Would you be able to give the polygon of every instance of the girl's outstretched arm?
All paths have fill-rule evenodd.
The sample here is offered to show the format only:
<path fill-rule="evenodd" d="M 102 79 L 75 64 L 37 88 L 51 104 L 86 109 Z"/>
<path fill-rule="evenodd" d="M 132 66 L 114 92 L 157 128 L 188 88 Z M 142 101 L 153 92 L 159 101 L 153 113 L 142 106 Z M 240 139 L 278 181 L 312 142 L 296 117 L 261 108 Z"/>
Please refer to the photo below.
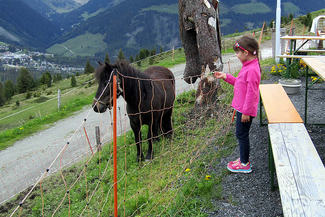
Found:
<path fill-rule="evenodd" d="M 214 77 L 218 79 L 222 79 L 225 80 L 226 78 L 226 73 L 216 71 L 215 73 L 214 71 Z"/>
<path fill-rule="evenodd" d="M 236 81 L 236 77 L 235 77 L 230 74 L 225 73 L 216 71 L 215 73 L 214 71 L 214 77 L 218 79 L 222 79 L 226 81 L 228 83 L 232 85 L 234 85 L 235 81 Z"/>

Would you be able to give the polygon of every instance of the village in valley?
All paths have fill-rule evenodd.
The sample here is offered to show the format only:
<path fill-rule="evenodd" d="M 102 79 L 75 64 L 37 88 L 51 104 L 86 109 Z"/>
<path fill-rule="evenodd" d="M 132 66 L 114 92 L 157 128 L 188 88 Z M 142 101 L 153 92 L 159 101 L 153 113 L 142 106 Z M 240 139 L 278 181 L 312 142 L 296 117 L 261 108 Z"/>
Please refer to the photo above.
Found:
<path fill-rule="evenodd" d="M 53 54 L 39 52 L 37 51 L 30 51 L 25 49 L 17 48 L 11 45 L 5 44 L 7 43 L 0 42 L 0 71 L 17 70 L 23 67 L 31 70 L 32 71 L 48 71 L 52 73 L 67 74 L 81 72 L 85 69 L 83 67 L 79 67 L 59 64 L 52 62 L 47 59 L 51 58 L 55 58 Z"/>

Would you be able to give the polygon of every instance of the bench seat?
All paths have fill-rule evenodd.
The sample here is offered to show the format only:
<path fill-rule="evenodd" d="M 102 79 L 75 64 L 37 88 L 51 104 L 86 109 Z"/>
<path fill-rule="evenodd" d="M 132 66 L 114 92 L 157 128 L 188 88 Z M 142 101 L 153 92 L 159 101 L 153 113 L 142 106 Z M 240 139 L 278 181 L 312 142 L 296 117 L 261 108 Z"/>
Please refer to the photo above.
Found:
<path fill-rule="evenodd" d="M 271 145 L 273 154 L 281 200 L 284 216 L 325 216 L 325 168 L 313 144 L 305 127 L 302 123 L 276 123 L 274 124 L 269 124 L 268 127 Z"/>
<path fill-rule="evenodd" d="M 300 116 L 284 89 L 281 84 L 262 84 L 259 86 L 260 90 L 260 94 L 264 107 L 267 118 L 269 123 L 304 123 Z"/>
<path fill-rule="evenodd" d="M 318 57 L 316 58 L 323 57 L 325 56 L 310 55 L 280 55 L 276 57 L 280 58 L 284 58 L 293 59 L 310 58 L 313 58 Z"/>
<path fill-rule="evenodd" d="M 310 52 L 321 53 L 325 53 L 325 49 L 321 50 L 311 50 L 313 49 L 309 50 L 303 50 L 301 49 L 297 52 L 307 52 L 305 53 Z"/>

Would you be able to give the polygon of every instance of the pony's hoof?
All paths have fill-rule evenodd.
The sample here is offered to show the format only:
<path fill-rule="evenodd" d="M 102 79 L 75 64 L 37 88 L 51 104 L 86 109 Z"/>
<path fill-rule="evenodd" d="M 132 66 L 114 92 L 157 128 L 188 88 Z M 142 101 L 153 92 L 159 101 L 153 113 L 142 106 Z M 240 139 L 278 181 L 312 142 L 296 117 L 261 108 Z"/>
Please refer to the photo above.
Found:
<path fill-rule="evenodd" d="M 142 154 L 141 156 L 137 156 L 137 162 L 141 162 L 145 160 L 144 156 Z"/>
<path fill-rule="evenodd" d="M 147 161 L 151 161 L 153 158 L 153 154 L 147 154 L 146 157 L 145 161 L 146 160 Z"/>

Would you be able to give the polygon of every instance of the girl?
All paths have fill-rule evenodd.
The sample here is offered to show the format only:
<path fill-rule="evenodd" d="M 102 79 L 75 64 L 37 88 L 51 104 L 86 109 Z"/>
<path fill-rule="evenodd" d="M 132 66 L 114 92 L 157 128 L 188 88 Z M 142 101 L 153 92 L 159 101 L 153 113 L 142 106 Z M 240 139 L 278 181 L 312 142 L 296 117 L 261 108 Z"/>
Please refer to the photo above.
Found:
<path fill-rule="evenodd" d="M 243 36 L 234 44 L 233 48 L 236 54 L 237 58 L 241 61 L 243 65 L 237 77 L 221 72 L 215 72 L 214 75 L 216 78 L 225 80 L 228 83 L 234 86 L 234 94 L 232 102 L 232 106 L 236 111 L 236 136 L 239 144 L 240 152 L 240 158 L 234 161 L 230 161 L 227 166 L 227 169 L 233 172 L 249 173 L 252 171 L 249 159 L 249 152 L 250 148 L 249 137 L 249 132 L 253 117 L 256 117 L 257 113 L 259 98 L 259 87 L 261 76 L 261 72 L 258 58 L 259 46 L 256 40 L 249 36 Z"/>

